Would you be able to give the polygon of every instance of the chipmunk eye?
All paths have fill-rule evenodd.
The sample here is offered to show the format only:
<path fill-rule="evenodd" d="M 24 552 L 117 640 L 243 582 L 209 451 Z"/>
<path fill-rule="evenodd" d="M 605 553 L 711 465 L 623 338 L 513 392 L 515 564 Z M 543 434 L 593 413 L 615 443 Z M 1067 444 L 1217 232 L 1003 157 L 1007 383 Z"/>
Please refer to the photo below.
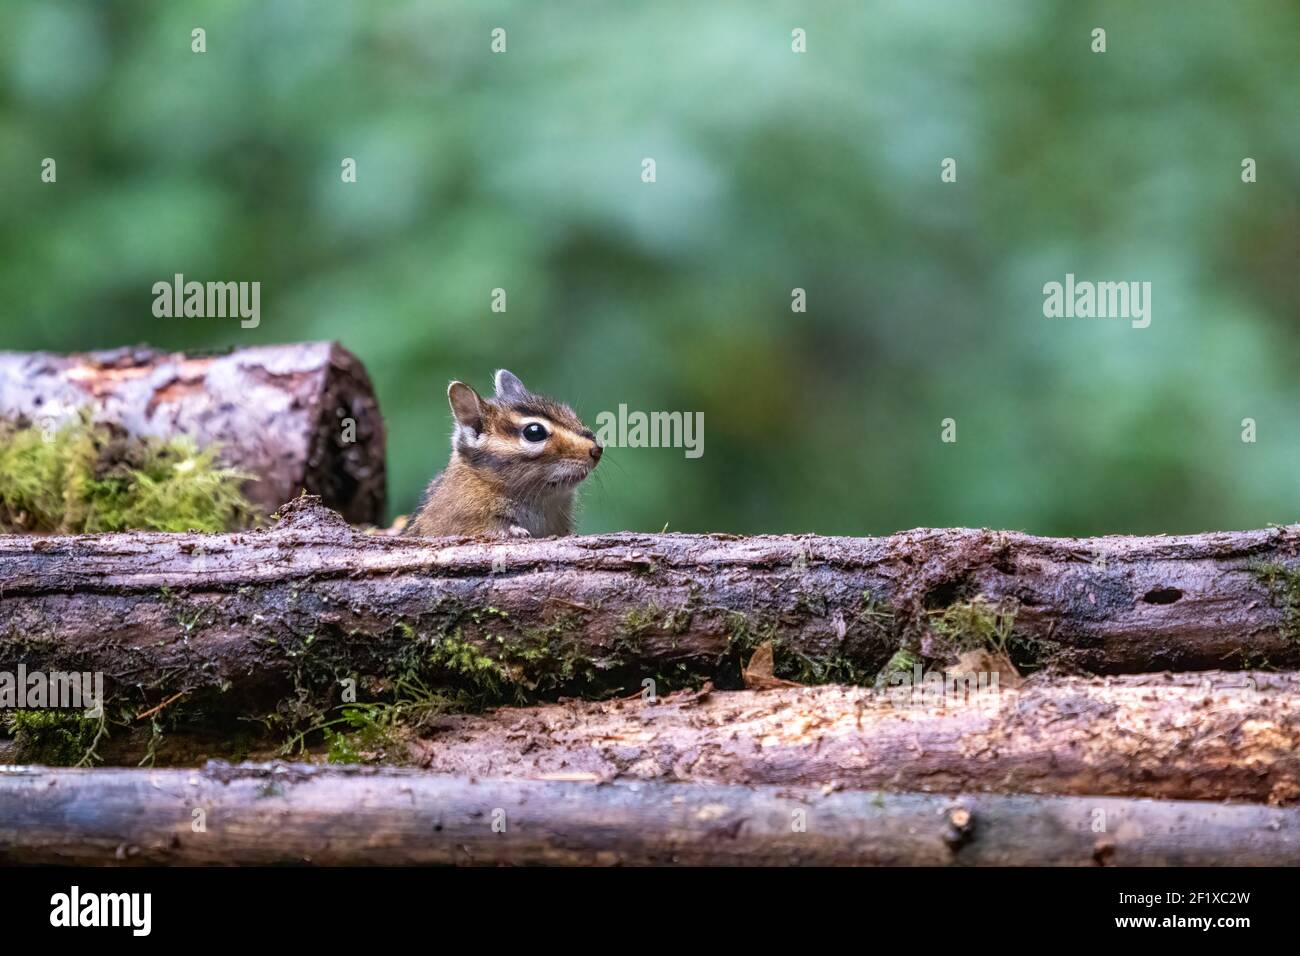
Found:
<path fill-rule="evenodd" d="M 530 442 L 540 442 L 544 440 L 548 437 L 549 433 L 545 427 L 538 423 L 531 423 L 524 427 L 522 433 L 524 438 Z"/>

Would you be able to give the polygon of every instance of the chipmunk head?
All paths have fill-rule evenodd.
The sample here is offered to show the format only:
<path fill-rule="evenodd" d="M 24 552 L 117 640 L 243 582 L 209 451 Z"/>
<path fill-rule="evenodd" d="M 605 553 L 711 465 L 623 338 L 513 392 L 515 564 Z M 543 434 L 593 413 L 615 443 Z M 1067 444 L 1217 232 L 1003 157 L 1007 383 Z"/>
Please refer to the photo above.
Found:
<path fill-rule="evenodd" d="M 456 426 L 452 438 L 453 455 L 477 470 L 488 473 L 518 498 L 572 489 L 589 475 L 600 459 L 603 450 L 594 435 L 568 406 L 529 392 L 517 376 L 504 369 L 495 372 L 495 397 L 486 400 L 467 384 L 456 380 L 449 385 L 448 396 Z"/>

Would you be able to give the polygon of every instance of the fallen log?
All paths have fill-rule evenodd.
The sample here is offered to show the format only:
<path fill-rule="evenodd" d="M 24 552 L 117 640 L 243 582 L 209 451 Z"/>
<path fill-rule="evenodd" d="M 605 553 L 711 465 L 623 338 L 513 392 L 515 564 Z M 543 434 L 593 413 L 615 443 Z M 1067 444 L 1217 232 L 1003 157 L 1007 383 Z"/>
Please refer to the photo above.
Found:
<path fill-rule="evenodd" d="M 796 788 L 469 779 L 405 771 L 215 764 L 200 770 L 48 770 L 20 768 L 0 773 L 0 864 L 351 865 L 927 865 L 1116 865 L 1127 866 L 1294 865 L 1300 862 L 1300 810 L 1194 802 L 1034 796 L 877 794 Z"/>
<path fill-rule="evenodd" d="M 165 438 L 190 435 L 200 447 L 219 444 L 223 463 L 257 478 L 242 489 L 249 500 L 267 514 L 304 491 L 315 494 L 354 523 L 380 523 L 385 515 L 385 429 L 369 379 L 359 359 L 335 343 L 312 343 L 239 349 L 223 355 L 170 353 L 142 347 L 76 354 L 0 352 L 0 419 L 56 427 L 88 408 L 95 420 L 113 423 L 135 436 Z"/>
<path fill-rule="evenodd" d="M 503 708 L 484 714 L 444 714 L 415 726 L 399 726 L 380 744 L 382 757 L 458 776 L 534 779 L 559 776 L 603 782 L 641 780 L 748 785 L 788 785 L 951 794 L 976 792 L 1120 796 L 1294 804 L 1300 797 L 1300 674 L 1204 672 L 1114 677 L 1033 679 L 1024 687 L 978 691 L 956 683 L 943 689 L 899 687 L 879 691 L 839 685 L 761 691 L 685 691 L 663 697 Z M 155 737 L 147 720 L 114 728 L 95 747 L 98 757 L 111 766 L 199 766 L 209 759 L 274 759 L 277 741 L 234 737 L 218 728 L 179 728 Z M 38 762 L 42 756 L 0 739 L 0 763 Z"/>
<path fill-rule="evenodd" d="M 358 680 L 363 690 L 412 673 L 436 685 L 464 688 L 484 703 L 637 690 L 652 679 L 661 693 L 710 679 L 722 687 L 740 687 L 740 665 L 761 643 L 774 642 L 778 675 L 808 683 L 868 683 L 902 645 L 931 660 L 944 660 L 971 641 L 1002 640 L 1022 672 L 1038 669 L 1107 673 L 1269 666 L 1300 668 L 1297 527 L 1177 537 L 1053 539 L 997 531 L 921 530 L 871 539 L 620 534 L 527 541 L 391 538 L 354 533 L 337 515 L 306 498 L 293 501 L 275 529 L 227 535 L 132 534 L 56 537 L 0 537 L 0 668 L 103 672 L 112 691 L 143 711 L 180 692 L 187 696 L 171 710 L 202 702 L 209 712 L 249 714 L 294 690 L 324 708 L 338 700 L 339 681 Z M 990 606 L 1000 608 L 997 627 L 979 627 Z M 950 622 L 975 621 L 968 635 Z"/>
<path fill-rule="evenodd" d="M 1020 688 L 969 693 L 959 685 L 951 691 L 904 687 L 882 692 L 844 686 L 729 692 L 682 692 L 665 698 L 555 704 L 529 708 L 504 708 L 485 715 L 446 715 L 411 745 L 419 765 L 441 773 L 475 777 L 539 778 L 560 775 L 604 781 L 639 779 L 754 785 L 830 785 L 847 789 L 947 793 L 980 792 L 1115 796 L 1292 803 L 1300 799 L 1300 676 L 1210 672 L 1200 675 L 1146 675 L 1098 679 L 1062 678 Z"/>

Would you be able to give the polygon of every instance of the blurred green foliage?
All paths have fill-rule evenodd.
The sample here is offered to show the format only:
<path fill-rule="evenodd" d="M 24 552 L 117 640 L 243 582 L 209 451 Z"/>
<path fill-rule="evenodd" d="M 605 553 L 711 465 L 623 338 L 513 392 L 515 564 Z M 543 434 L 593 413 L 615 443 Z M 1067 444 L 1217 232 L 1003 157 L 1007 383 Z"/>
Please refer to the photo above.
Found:
<path fill-rule="evenodd" d="M 586 493 L 581 529 L 882 532 L 918 525 L 987 525 L 1055 534 L 1198 530 L 1297 521 L 1300 204 L 1300 7 L 1293 3 L 890 0 L 878 3 L 434 3 L 427 0 L 213 0 L 175 3 L 9 0 L 0 7 L 0 348 L 75 350 L 142 342 L 175 349 L 337 338 L 371 369 L 389 425 L 392 510 L 407 511 L 447 454 L 446 381 L 459 376 L 484 389 L 498 365 L 574 405 L 590 424 L 606 408 L 703 411 L 706 453 L 696 461 L 673 449 L 611 449 Z M 178 272 L 189 278 L 262 282 L 262 326 L 242 331 L 237 320 L 153 318 L 151 285 Z M 1153 323 L 1043 318 L 1041 286 L 1070 272 L 1083 279 L 1152 281 Z M 942 158 L 958 159 L 958 182 L 939 182 Z M 39 181 L 42 158 L 57 159 L 57 185 Z M 808 313 L 791 313 L 792 288 L 807 288 Z M 507 29 L 507 53 L 489 52 L 492 28 Z M 808 53 L 791 53 L 791 28 L 807 30 Z M 1090 52 L 1094 26 L 1108 29 L 1108 52 Z M 341 183 L 342 158 L 357 159 L 358 182 Z M 489 310 L 492 288 L 507 289 L 508 312 Z M 1259 182 L 1241 183 L 1241 160 L 1257 160 Z M 190 52 L 192 28 L 207 30 L 207 53 Z M 642 158 L 657 160 L 657 183 L 641 183 Z M 940 442 L 940 422 L 957 420 L 958 442 Z M 1258 421 L 1258 443 L 1240 441 L 1245 417 Z"/>

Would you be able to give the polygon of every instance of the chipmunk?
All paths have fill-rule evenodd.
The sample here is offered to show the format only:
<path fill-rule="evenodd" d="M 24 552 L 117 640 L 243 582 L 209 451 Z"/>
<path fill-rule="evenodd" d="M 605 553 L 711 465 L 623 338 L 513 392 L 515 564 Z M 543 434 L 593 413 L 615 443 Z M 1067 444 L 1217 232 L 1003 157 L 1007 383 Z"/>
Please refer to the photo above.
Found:
<path fill-rule="evenodd" d="M 532 537 L 571 534 L 574 490 L 596 467 L 604 449 L 569 406 L 531 393 L 516 376 L 504 369 L 495 372 L 495 397 L 487 400 L 462 381 L 453 381 L 447 391 L 454 422 L 451 456 L 447 468 L 430 482 L 422 505 L 405 533 L 418 536 L 481 535 Z"/>

